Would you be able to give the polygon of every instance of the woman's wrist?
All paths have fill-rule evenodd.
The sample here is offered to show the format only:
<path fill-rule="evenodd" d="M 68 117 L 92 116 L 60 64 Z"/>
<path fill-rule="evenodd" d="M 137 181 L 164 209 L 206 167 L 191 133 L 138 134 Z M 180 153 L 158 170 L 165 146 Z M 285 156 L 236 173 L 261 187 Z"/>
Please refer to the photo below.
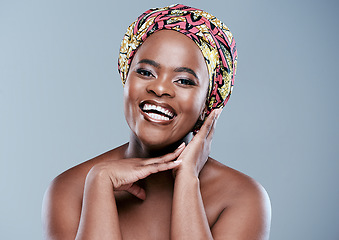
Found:
<path fill-rule="evenodd" d="M 178 180 L 191 181 L 196 179 L 199 180 L 198 175 L 199 177 L 199 173 L 195 170 L 197 169 L 191 168 L 180 168 L 182 169 L 178 169 L 178 171 L 176 173 L 175 179 Z"/>
<path fill-rule="evenodd" d="M 89 172 L 88 173 L 86 179 L 86 183 L 89 184 L 93 185 L 92 184 L 96 185 L 96 187 L 109 187 L 113 188 L 113 184 L 106 169 L 102 166 L 100 164 L 96 164 L 98 165 L 93 166 Z"/>

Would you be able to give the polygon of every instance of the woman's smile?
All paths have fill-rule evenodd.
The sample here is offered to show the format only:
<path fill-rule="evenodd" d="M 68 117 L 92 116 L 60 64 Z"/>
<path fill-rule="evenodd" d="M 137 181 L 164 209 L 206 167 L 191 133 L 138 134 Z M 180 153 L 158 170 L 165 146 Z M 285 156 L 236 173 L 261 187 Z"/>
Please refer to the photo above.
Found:
<path fill-rule="evenodd" d="M 175 110 L 168 104 L 166 103 L 157 102 L 153 100 L 146 100 L 142 102 L 141 101 L 140 107 L 141 113 L 145 116 L 145 120 L 156 123 L 161 124 L 169 124 L 175 118 L 176 114 Z"/>

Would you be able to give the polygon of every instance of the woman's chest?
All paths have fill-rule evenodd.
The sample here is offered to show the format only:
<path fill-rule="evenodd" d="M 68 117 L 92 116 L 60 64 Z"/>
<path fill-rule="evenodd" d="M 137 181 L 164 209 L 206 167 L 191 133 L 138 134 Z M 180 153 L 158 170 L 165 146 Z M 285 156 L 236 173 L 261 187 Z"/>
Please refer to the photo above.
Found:
<path fill-rule="evenodd" d="M 117 203 L 119 217 L 120 227 L 123 237 L 123 239 L 136 239 L 140 240 L 145 239 L 150 240 L 155 239 L 159 240 L 164 239 L 169 239 L 170 237 L 171 214 L 172 206 L 172 198 L 156 198 L 155 199 L 149 198 L 142 202 L 138 200 L 136 201 L 119 202 Z"/>
<path fill-rule="evenodd" d="M 155 239 L 159 240 L 166 239 L 170 239 L 170 232 L 172 208 L 172 203 L 173 199 L 171 195 L 166 196 L 149 196 L 144 202 L 135 198 L 118 199 L 117 204 L 121 231 L 124 239 L 136 239 L 140 240 L 145 239 L 150 240 Z M 204 207 L 207 219 L 210 227 L 216 222 L 222 209 L 220 203 L 207 195 L 203 194 Z"/>

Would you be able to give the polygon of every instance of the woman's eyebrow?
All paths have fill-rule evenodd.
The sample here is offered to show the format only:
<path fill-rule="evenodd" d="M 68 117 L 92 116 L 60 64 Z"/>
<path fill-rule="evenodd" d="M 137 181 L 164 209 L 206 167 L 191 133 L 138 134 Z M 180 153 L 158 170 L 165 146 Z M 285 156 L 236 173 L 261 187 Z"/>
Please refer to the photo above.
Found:
<path fill-rule="evenodd" d="M 192 74 L 195 78 L 199 79 L 197 75 L 192 69 L 185 67 L 177 67 L 179 68 L 175 68 L 174 71 L 177 72 L 186 72 Z"/>
<path fill-rule="evenodd" d="M 157 68 L 160 68 L 160 64 L 152 60 L 148 59 L 143 59 L 139 61 L 138 64 L 143 63 L 145 63 L 153 66 Z"/>
<path fill-rule="evenodd" d="M 199 79 L 197 75 L 191 68 L 183 67 L 179 67 L 174 69 L 174 72 L 186 72 L 192 74 L 195 78 Z M 138 64 L 139 64 L 143 63 L 151 65 L 157 68 L 160 68 L 160 64 L 153 60 L 147 59 L 143 59 L 138 62 Z"/>

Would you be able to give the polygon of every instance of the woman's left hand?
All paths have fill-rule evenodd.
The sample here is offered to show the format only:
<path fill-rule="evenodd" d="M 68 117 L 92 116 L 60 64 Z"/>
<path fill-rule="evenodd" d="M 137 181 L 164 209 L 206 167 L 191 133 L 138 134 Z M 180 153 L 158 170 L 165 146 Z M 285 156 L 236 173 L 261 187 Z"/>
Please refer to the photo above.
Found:
<path fill-rule="evenodd" d="M 222 110 L 223 109 L 216 109 L 209 115 L 202 126 L 197 134 L 193 138 L 180 155 L 179 154 L 178 160 L 182 160 L 181 165 L 174 169 L 173 172 L 175 177 L 183 172 L 187 173 L 192 174 L 197 177 L 205 164 L 208 158 L 210 152 L 212 139 L 214 133 L 217 120 Z"/>

